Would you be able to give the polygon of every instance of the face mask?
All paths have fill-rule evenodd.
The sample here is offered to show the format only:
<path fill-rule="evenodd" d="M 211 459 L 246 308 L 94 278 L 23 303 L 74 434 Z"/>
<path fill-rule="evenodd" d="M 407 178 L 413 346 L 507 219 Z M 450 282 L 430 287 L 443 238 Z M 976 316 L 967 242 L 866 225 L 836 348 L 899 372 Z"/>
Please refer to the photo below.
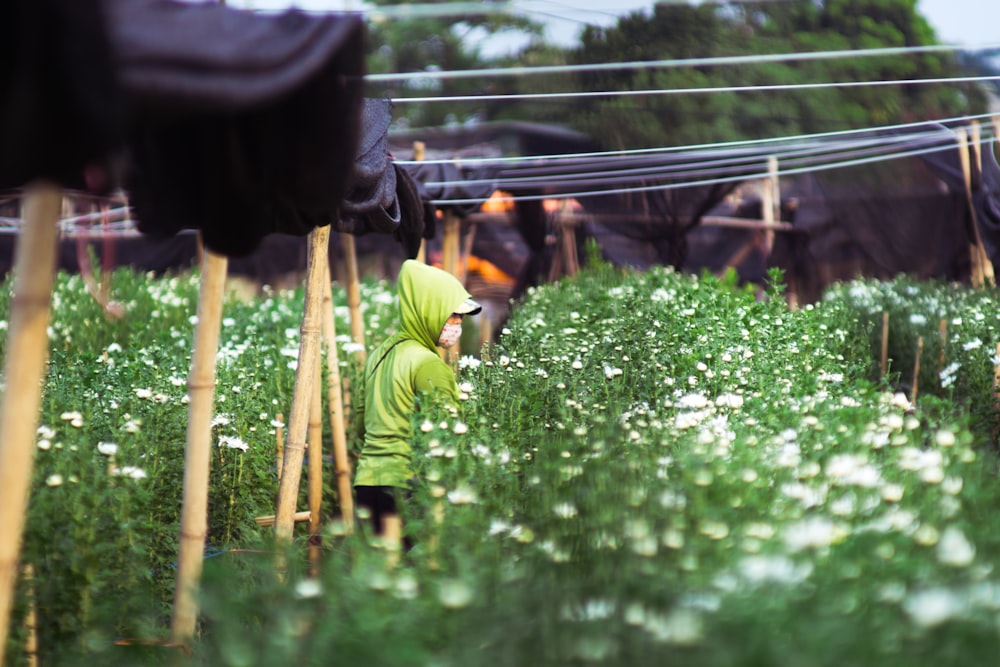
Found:
<path fill-rule="evenodd" d="M 460 338 L 462 330 L 461 324 L 445 324 L 439 337 L 437 345 L 447 349 L 457 343 Z"/>

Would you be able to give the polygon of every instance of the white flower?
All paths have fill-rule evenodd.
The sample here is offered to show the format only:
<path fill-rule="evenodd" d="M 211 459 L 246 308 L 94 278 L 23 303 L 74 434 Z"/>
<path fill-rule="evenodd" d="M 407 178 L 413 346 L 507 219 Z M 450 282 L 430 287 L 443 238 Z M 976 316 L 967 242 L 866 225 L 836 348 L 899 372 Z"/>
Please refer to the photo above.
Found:
<path fill-rule="evenodd" d="M 125 466 L 120 468 L 114 468 L 111 472 L 112 475 L 129 477 L 133 479 L 143 479 L 148 477 L 143 469 L 133 466 Z"/>
<path fill-rule="evenodd" d="M 467 433 L 468 427 L 464 422 L 460 422 L 460 421 L 455 423 L 452 429 L 454 433 L 459 435 Z"/>
<path fill-rule="evenodd" d="M 307 599 L 319 597 L 323 591 L 322 583 L 318 579 L 312 578 L 306 578 L 297 582 L 295 588 L 296 597 L 303 599 Z"/>
<path fill-rule="evenodd" d="M 474 489 L 466 485 L 459 485 L 457 488 L 447 493 L 447 497 L 450 502 L 455 505 L 473 504 L 478 502 L 478 497 Z"/>
<path fill-rule="evenodd" d="M 907 597 L 903 604 L 903 608 L 914 623 L 924 628 L 936 626 L 962 613 L 966 603 L 955 593 L 945 588 L 936 588 L 916 592 Z"/>
<path fill-rule="evenodd" d="M 46 480 L 46 484 L 51 487 L 54 487 L 62 485 L 63 481 L 62 475 L 58 474 L 51 474 Z"/>
<path fill-rule="evenodd" d="M 133 391 L 138 398 L 147 399 L 152 397 L 153 393 L 150 388 L 138 388 Z"/>
<path fill-rule="evenodd" d="M 463 355 L 458 362 L 459 369 L 476 369 L 480 367 L 482 363 L 481 360 L 470 355 Z"/>
<path fill-rule="evenodd" d="M 964 344 L 963 345 L 963 351 L 971 351 L 977 349 L 981 347 L 983 343 L 979 338 L 975 338 Z"/>
<path fill-rule="evenodd" d="M 702 394 L 688 394 L 678 399 L 678 407 L 684 409 L 700 410 L 708 406 L 710 401 Z"/>
<path fill-rule="evenodd" d="M 439 602 L 446 608 L 451 609 L 458 609 L 466 606 L 473 600 L 473 591 L 472 587 L 462 580 L 456 579 L 446 579 L 439 584 L 438 593 Z"/>
<path fill-rule="evenodd" d="M 578 511 L 575 505 L 569 502 L 565 502 L 563 503 L 559 503 L 552 507 L 554 513 L 559 517 L 565 519 L 573 518 L 578 515 Z"/>
<path fill-rule="evenodd" d="M 37 442 L 37 447 L 42 450 L 47 450 L 51 449 L 52 445 L 51 441 L 47 439 L 42 439 Z"/>
<path fill-rule="evenodd" d="M 942 447 L 949 447 L 955 445 L 955 436 L 952 431 L 941 429 L 936 432 L 935 437 L 935 442 Z"/>
<path fill-rule="evenodd" d="M 238 449 L 245 452 L 249 450 L 249 444 L 238 437 L 232 436 L 220 436 L 219 441 L 219 445 L 220 447 L 224 446 L 233 449 Z"/>
<path fill-rule="evenodd" d="M 973 562 L 976 551 L 975 547 L 961 530 L 954 526 L 948 526 L 941 535 L 937 547 L 937 559 L 943 564 L 955 567 L 966 567 Z"/>
<path fill-rule="evenodd" d="M 97 446 L 98 451 L 103 455 L 108 456 L 113 456 L 117 453 L 118 449 L 118 445 L 114 443 L 110 442 L 99 442 Z"/>

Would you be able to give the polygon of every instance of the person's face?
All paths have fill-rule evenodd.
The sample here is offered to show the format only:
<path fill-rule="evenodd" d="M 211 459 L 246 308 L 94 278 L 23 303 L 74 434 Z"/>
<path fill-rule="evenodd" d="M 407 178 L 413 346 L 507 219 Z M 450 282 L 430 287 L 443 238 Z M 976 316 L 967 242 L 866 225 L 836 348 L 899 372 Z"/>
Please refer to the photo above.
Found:
<path fill-rule="evenodd" d="M 461 325 L 463 317 L 462 315 L 456 314 L 453 313 L 447 320 L 446 324 L 451 325 Z"/>

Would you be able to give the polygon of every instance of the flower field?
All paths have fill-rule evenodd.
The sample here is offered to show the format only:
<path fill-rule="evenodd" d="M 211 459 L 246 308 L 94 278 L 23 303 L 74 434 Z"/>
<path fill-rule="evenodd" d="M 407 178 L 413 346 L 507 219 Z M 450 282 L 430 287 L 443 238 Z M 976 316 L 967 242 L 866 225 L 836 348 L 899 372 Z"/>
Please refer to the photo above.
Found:
<path fill-rule="evenodd" d="M 291 400 L 302 293 L 268 293 L 253 302 L 226 302 L 217 377 L 210 511 L 200 633 L 189 663 L 201 665 L 684 665 L 901 665 L 988 664 L 1000 649 L 1000 481 L 997 476 L 994 376 L 1000 332 L 1000 302 L 995 293 L 904 280 L 842 284 L 819 303 L 790 312 L 776 280 L 760 295 L 726 280 L 682 275 L 664 268 L 636 274 L 596 264 L 574 279 L 535 289 L 516 305 L 502 335 L 488 350 L 459 359 L 462 414 L 414 414 L 419 485 L 403 520 L 417 545 L 394 566 L 381 546 L 331 520 L 324 534 L 321 574 L 306 576 L 304 529 L 299 527 L 288 571 L 277 577 L 269 529 L 258 528 L 253 517 L 273 513 L 276 492 L 275 431 Z M 53 304 L 51 350 L 23 558 L 35 571 L 20 584 L 8 661 L 23 665 L 29 597 L 35 602 L 42 665 L 165 665 L 179 650 L 154 643 L 168 636 L 174 581 L 187 409 L 185 395 L 197 290 L 197 277 L 160 279 L 123 272 L 115 274 L 113 297 L 126 308 L 122 320 L 108 320 L 77 277 L 60 276 Z M 373 282 L 362 286 L 368 346 L 391 334 L 395 321 L 392 286 Z M 356 379 L 356 346 L 340 335 L 343 376 Z M 888 373 L 879 373 L 883 313 L 888 316 Z M 338 309 L 338 332 L 348 332 L 345 309 Z M 334 516 L 337 500 L 331 487 L 325 508 Z"/>

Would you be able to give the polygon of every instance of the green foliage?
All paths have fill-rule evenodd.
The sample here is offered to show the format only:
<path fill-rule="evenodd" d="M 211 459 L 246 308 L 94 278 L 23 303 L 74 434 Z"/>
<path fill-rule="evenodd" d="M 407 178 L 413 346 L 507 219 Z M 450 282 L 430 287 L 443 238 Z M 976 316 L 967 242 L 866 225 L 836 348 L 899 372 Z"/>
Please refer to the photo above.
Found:
<path fill-rule="evenodd" d="M 997 467 L 992 441 L 970 413 L 992 389 L 986 350 L 1000 341 L 993 293 L 902 282 L 853 284 L 815 305 L 790 312 L 781 295 L 781 275 L 771 274 L 764 299 L 726 277 L 691 277 L 661 267 L 644 273 L 622 272 L 592 256 L 587 270 L 557 284 L 531 289 L 516 307 L 501 337 L 480 356 L 460 359 L 461 413 L 426 406 L 413 416 L 415 465 L 421 478 L 402 514 L 416 546 L 391 567 L 386 544 L 332 522 L 324 533 L 322 570 L 307 577 L 304 535 L 297 536 L 279 577 L 268 535 L 257 532 L 252 517 L 274 501 L 272 421 L 287 403 L 300 292 L 268 295 L 252 303 L 227 302 L 216 409 L 230 419 L 214 428 L 211 536 L 201 596 L 202 622 L 189 665 L 329 664 L 444 665 L 704 665 L 977 664 L 990 660 L 997 650 L 994 560 L 1000 555 Z M 180 482 L 184 389 L 170 382 L 188 363 L 195 282 L 116 274 L 115 295 L 129 306 L 125 320 L 108 322 L 83 294 L 79 280 L 60 276 L 52 326 L 53 368 L 47 383 L 37 468 L 24 559 L 35 565 L 44 665 L 166 664 L 177 649 L 114 645 L 115 638 L 165 638 Z M 946 393 L 923 392 L 915 405 L 878 373 L 872 343 L 880 311 L 898 308 L 893 331 L 924 330 L 908 316 L 948 314 L 947 358 L 962 363 Z M 378 284 L 363 292 L 369 345 L 392 332 L 394 297 Z M 109 458 L 96 443 L 115 437 L 114 465 L 142 467 L 146 478 L 107 474 Z M 222 445 L 222 436 L 242 439 L 248 449 Z M 20 587 L 16 619 L 25 612 L 25 586 Z M 7 648 L 16 665 L 22 633 Z"/>

